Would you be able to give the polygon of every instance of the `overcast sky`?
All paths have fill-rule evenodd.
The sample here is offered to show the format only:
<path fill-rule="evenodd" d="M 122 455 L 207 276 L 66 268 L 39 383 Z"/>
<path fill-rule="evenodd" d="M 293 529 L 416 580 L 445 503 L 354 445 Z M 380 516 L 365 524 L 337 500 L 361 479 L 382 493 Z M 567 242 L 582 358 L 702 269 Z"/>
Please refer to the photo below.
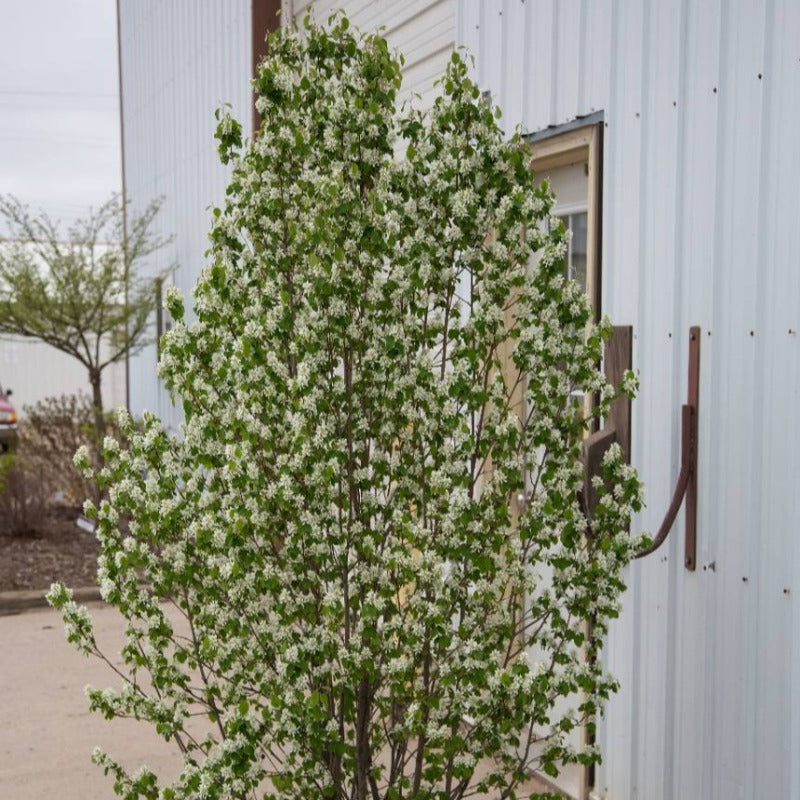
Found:
<path fill-rule="evenodd" d="M 121 190 L 117 57 L 116 0 L 0 0 L 0 193 L 11 193 L 30 205 L 40 207 L 66 223 L 104 201 L 112 192 Z"/>

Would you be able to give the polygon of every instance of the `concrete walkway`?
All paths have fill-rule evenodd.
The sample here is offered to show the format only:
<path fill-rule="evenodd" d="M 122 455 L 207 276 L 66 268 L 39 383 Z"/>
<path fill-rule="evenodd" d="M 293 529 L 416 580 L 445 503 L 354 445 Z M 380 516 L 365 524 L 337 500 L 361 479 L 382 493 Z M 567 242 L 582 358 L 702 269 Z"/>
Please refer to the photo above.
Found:
<path fill-rule="evenodd" d="M 53 610 L 40 608 L 20 614 L 0 617 L 0 800 L 114 800 L 112 780 L 89 760 L 92 750 L 99 745 L 133 772 L 143 765 L 150 767 L 163 779 L 170 780 L 180 772 L 181 760 L 176 748 L 156 735 L 149 725 L 131 720 L 106 720 L 98 714 L 89 714 L 84 688 L 88 683 L 98 687 L 119 686 L 119 678 L 98 659 L 81 655 L 65 641 L 61 616 Z M 99 603 L 89 603 L 99 647 L 113 661 L 123 642 L 124 622 L 118 612 Z M 544 784 L 533 780 L 518 793 L 547 790 Z"/>
<path fill-rule="evenodd" d="M 58 613 L 48 609 L 0 617 L 0 799 L 12 800 L 111 800 L 115 797 L 111 779 L 89 760 L 93 748 L 98 744 L 134 771 L 144 763 L 166 778 L 179 773 L 181 762 L 176 750 L 153 732 L 149 726 L 130 720 L 107 721 L 97 714 L 90 714 L 83 688 L 90 683 L 98 687 L 119 686 L 119 679 L 97 659 L 83 656 L 65 641 L 61 619 Z M 109 657 L 118 652 L 122 642 L 123 621 L 117 611 L 98 605 L 91 607 L 100 646 Z"/>

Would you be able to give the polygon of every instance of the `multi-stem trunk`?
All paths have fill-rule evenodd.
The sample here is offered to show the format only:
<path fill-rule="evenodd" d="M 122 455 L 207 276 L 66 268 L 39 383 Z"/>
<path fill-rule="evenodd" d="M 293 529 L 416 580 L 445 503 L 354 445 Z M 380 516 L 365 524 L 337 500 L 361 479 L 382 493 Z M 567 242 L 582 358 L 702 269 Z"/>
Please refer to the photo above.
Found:
<path fill-rule="evenodd" d="M 368 794 L 369 777 L 371 768 L 371 755 L 369 731 L 371 712 L 370 684 L 368 679 L 365 675 L 359 682 L 357 701 L 356 738 L 356 751 L 357 757 L 355 783 L 356 795 L 356 800 L 367 800 Z"/>

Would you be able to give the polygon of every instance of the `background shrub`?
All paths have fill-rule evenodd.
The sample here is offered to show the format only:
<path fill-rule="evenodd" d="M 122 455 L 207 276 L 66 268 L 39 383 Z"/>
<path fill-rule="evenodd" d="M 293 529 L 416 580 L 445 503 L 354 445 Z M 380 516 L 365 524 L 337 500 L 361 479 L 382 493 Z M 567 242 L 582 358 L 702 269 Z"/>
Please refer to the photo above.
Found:
<path fill-rule="evenodd" d="M 96 431 L 93 404 L 87 395 L 79 394 L 47 398 L 31 406 L 26 406 L 20 423 L 18 440 L 14 449 L 0 456 L 0 533 L 8 535 L 28 535 L 41 532 L 50 512 L 58 506 L 79 509 L 87 498 L 98 499 L 98 491 L 73 464 L 74 453 L 82 446 L 86 446 L 90 454 L 97 454 L 100 444 Z M 112 433 L 114 427 L 109 417 L 106 422 L 106 433 Z"/>

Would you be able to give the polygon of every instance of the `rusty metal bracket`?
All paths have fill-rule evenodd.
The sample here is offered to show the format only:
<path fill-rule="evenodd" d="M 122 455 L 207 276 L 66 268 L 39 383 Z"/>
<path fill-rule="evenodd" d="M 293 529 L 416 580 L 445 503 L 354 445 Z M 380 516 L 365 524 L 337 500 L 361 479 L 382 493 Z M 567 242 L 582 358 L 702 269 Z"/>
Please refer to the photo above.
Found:
<path fill-rule="evenodd" d="M 696 568 L 697 466 L 700 346 L 700 326 L 692 326 L 690 330 L 688 372 L 688 398 L 681 411 L 681 467 L 672 499 L 662 523 L 650 546 L 636 554 L 637 559 L 656 551 L 667 538 L 685 497 L 686 502 L 684 567 L 693 572 Z M 592 477 L 597 474 L 603 455 L 612 442 L 617 441 L 622 447 L 626 462 L 630 463 L 630 399 L 618 398 L 612 406 L 605 428 L 590 435 L 584 444 L 585 480 L 583 495 L 587 512 L 591 516 L 597 501 L 596 494 L 591 484 Z M 606 349 L 606 377 L 613 386 L 618 384 L 625 370 L 631 368 L 632 332 L 629 327 L 614 328 L 614 333 Z"/>
<path fill-rule="evenodd" d="M 684 564 L 688 570 L 695 571 L 696 565 L 697 474 L 698 428 L 700 345 L 700 326 L 692 326 L 690 330 L 688 374 L 688 394 L 687 403 L 682 406 L 681 467 L 673 497 L 664 519 L 651 545 L 645 549 L 636 554 L 636 558 L 646 556 L 660 547 L 666 539 L 685 496 L 686 502 L 685 529 L 685 547 Z"/>

